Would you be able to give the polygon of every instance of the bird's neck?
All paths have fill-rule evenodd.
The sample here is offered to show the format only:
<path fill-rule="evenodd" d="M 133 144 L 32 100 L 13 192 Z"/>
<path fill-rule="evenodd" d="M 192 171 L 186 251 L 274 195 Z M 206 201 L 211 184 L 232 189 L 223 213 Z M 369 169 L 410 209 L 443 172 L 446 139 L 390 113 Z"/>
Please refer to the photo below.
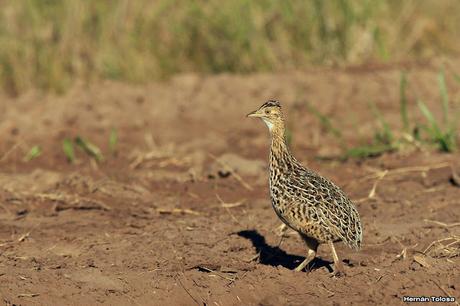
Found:
<path fill-rule="evenodd" d="M 283 166 L 290 162 L 291 162 L 292 156 L 288 147 L 285 135 L 285 131 L 284 124 L 280 123 L 281 124 L 275 124 L 271 130 L 271 139 L 270 160 L 271 164 L 277 164 L 278 167 Z"/>

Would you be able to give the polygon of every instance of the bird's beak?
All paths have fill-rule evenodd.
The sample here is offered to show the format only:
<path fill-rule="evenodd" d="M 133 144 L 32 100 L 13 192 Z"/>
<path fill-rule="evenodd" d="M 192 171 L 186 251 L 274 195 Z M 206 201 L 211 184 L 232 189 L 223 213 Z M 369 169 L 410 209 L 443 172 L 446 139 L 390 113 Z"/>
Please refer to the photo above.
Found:
<path fill-rule="evenodd" d="M 258 113 L 256 112 L 258 111 L 254 111 L 252 112 L 248 114 L 247 113 L 247 117 L 261 117 L 262 115 Z"/>

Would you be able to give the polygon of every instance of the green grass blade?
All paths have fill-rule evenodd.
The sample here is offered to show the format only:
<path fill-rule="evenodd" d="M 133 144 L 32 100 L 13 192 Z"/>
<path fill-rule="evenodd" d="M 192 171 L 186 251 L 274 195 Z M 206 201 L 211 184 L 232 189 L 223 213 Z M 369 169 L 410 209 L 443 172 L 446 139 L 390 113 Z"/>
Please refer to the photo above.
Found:
<path fill-rule="evenodd" d="M 407 98 L 406 94 L 407 82 L 406 72 L 402 72 L 401 74 L 400 83 L 400 107 L 401 119 L 403 124 L 403 128 L 406 133 L 409 129 L 409 123 L 407 107 Z"/>
<path fill-rule="evenodd" d="M 433 115 L 424 102 L 420 99 L 418 99 L 417 102 L 420 110 L 427 120 L 429 124 L 430 128 L 428 130 L 431 135 L 433 139 L 438 139 L 440 138 L 442 133 L 441 132 L 440 128 L 436 120 Z"/>
<path fill-rule="evenodd" d="M 445 75 L 444 70 L 441 70 L 438 75 L 438 83 L 442 102 L 443 112 L 443 119 L 445 124 L 448 124 L 448 120 L 449 120 L 448 116 L 449 110 L 449 98 L 447 90 L 447 88 L 445 80 Z"/>
<path fill-rule="evenodd" d="M 390 127 L 388 123 L 380 112 L 375 103 L 371 102 L 369 102 L 369 106 L 370 106 L 372 112 L 381 125 L 382 131 L 381 133 L 377 133 L 377 135 L 381 135 L 378 138 L 379 141 L 382 142 L 389 144 L 393 142 L 393 134 Z"/>
<path fill-rule="evenodd" d="M 33 146 L 25 156 L 23 160 L 27 162 L 38 157 L 42 154 L 42 150 L 40 146 L 36 145 L 34 146 Z"/>
<path fill-rule="evenodd" d="M 455 151 L 457 146 L 456 143 L 456 135 L 453 131 L 449 130 L 451 131 L 446 132 L 441 140 L 441 150 L 445 152 L 453 152 Z"/>
<path fill-rule="evenodd" d="M 437 143 L 441 151 L 448 152 L 453 152 L 456 148 L 456 141 L 457 141 L 456 137 L 455 128 L 451 128 L 444 132 L 441 129 L 430 110 L 427 107 L 421 100 L 418 100 L 418 105 L 421 111 L 429 123 L 429 127 L 426 129 L 430 137 L 433 142 Z"/>
<path fill-rule="evenodd" d="M 320 123 L 326 130 L 328 132 L 335 136 L 337 138 L 342 138 L 342 137 L 341 131 L 334 127 L 331 121 L 327 116 L 323 114 L 317 109 L 312 105 L 310 103 L 306 103 L 307 109 L 318 119 Z"/>
<path fill-rule="evenodd" d="M 109 140 L 109 148 L 112 155 L 115 155 L 117 151 L 118 138 L 117 131 L 117 130 L 113 128 L 110 133 Z"/>
<path fill-rule="evenodd" d="M 460 83 L 460 75 L 456 73 L 454 73 L 454 79 L 458 82 Z"/>
<path fill-rule="evenodd" d="M 346 152 L 344 156 L 346 158 L 362 158 L 375 157 L 383 154 L 384 153 L 394 151 L 395 149 L 392 145 L 380 144 L 376 144 L 374 145 L 367 145 L 355 147 L 348 150 Z"/>
<path fill-rule="evenodd" d="M 96 161 L 100 162 L 104 161 L 104 158 L 100 149 L 95 145 L 85 140 L 79 136 L 77 136 L 75 140 L 76 145 L 78 146 L 90 156 L 96 159 Z"/>
<path fill-rule="evenodd" d="M 75 156 L 73 144 L 71 140 L 69 139 L 64 139 L 62 146 L 65 156 L 66 154 L 67 159 L 70 163 L 74 163 L 75 161 Z"/>
<path fill-rule="evenodd" d="M 377 49 L 381 58 L 385 61 L 386 61 L 390 59 L 390 55 L 385 43 L 385 41 L 382 36 L 382 33 L 379 27 L 377 26 L 375 26 L 373 32 L 373 37 L 375 42 L 377 46 Z"/>

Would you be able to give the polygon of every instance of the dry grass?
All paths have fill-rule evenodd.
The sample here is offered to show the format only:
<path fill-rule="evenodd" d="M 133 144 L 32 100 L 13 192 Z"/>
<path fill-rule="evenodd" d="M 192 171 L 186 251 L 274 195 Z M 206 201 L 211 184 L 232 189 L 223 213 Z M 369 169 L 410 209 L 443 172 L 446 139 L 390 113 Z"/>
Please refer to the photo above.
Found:
<path fill-rule="evenodd" d="M 454 235 L 449 237 L 437 240 L 432 242 L 422 253 L 434 258 L 450 258 L 460 256 L 460 236 Z"/>
<path fill-rule="evenodd" d="M 10 94 L 18 94 L 34 86 L 61 93 L 78 80 L 92 81 L 96 78 L 142 82 L 184 71 L 193 71 L 206 73 L 270 71 L 293 68 L 308 64 L 357 63 L 374 59 L 398 59 L 426 57 L 441 53 L 455 53 L 460 49 L 457 33 L 460 23 L 460 2 L 453 0 L 362 1 L 340 0 L 278 1 L 274 0 L 256 1 L 241 0 L 235 1 L 130 1 L 126 0 L 104 1 L 51 1 L 30 0 L 26 1 L 1 1 L 0 7 L 0 83 Z"/>

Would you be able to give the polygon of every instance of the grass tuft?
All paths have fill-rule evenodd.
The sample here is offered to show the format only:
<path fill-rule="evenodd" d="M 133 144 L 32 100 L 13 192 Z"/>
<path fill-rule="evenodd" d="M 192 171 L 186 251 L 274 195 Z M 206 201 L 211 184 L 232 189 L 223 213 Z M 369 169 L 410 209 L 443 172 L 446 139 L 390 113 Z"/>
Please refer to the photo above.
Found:
<path fill-rule="evenodd" d="M 407 84 L 407 77 L 405 72 L 401 72 L 400 83 L 400 111 L 403 128 L 404 132 L 408 132 L 410 127 L 409 126 L 409 122 L 407 106 L 408 102 L 406 94 Z"/>
<path fill-rule="evenodd" d="M 63 142 L 62 146 L 65 156 L 66 154 L 67 159 L 70 163 L 74 163 L 75 161 L 75 155 L 74 151 L 73 142 L 69 139 L 64 139 Z"/>
<path fill-rule="evenodd" d="M 381 155 L 384 153 L 395 151 L 395 147 L 392 146 L 388 144 L 375 143 L 377 144 L 366 145 L 354 147 L 350 149 L 348 149 L 342 157 L 342 159 L 353 158 L 365 158 L 376 157 Z"/>
<path fill-rule="evenodd" d="M 84 139 L 79 136 L 78 135 L 75 139 L 75 144 L 79 147 L 86 153 L 97 161 L 100 162 L 104 161 L 104 158 L 101 151 L 97 146 L 90 142 Z"/>
<path fill-rule="evenodd" d="M 437 121 L 434 116 L 423 101 L 420 98 L 417 102 L 420 110 L 425 117 L 428 122 L 428 125 L 423 125 L 422 128 L 428 135 L 430 141 L 438 145 L 439 149 L 444 152 L 452 152 L 456 150 L 457 144 L 457 137 L 455 127 L 451 126 L 448 126 L 444 129 L 442 129 L 440 124 Z M 445 115 L 444 118 L 448 118 Z"/>
<path fill-rule="evenodd" d="M 114 156 L 118 153 L 117 152 L 118 136 L 117 131 L 115 128 L 111 129 L 109 137 L 109 149 L 112 155 Z"/>
<path fill-rule="evenodd" d="M 34 159 L 38 157 L 42 154 L 42 150 L 40 146 L 36 145 L 34 146 L 33 146 L 25 156 L 24 159 L 25 162 L 32 161 L 30 160 Z"/>
<path fill-rule="evenodd" d="M 438 83 L 442 107 L 442 121 L 437 121 L 432 113 L 426 105 L 421 99 L 418 99 L 417 103 L 420 110 L 427 121 L 427 124 L 421 126 L 421 130 L 426 132 L 428 135 L 428 140 L 436 144 L 441 151 L 446 152 L 452 152 L 456 150 L 457 146 L 457 125 L 459 117 L 455 112 L 452 119 L 450 114 L 451 112 L 450 104 L 445 77 L 444 68 L 438 73 Z"/>
<path fill-rule="evenodd" d="M 458 113 L 452 114 L 443 68 L 438 75 L 438 83 L 442 106 L 442 120 L 438 121 L 430 110 L 421 99 L 417 100 L 418 107 L 426 120 L 426 123 L 414 123 L 412 132 L 408 112 L 408 100 L 406 95 L 407 81 L 406 74 L 402 72 L 400 82 L 400 112 L 402 124 L 402 131 L 393 131 L 374 103 L 369 104 L 373 114 L 379 124 L 374 136 L 374 141 L 369 145 L 360 146 L 346 150 L 343 158 L 354 157 L 363 158 L 377 156 L 384 153 L 403 149 L 407 145 L 418 145 L 423 143 L 436 145 L 441 152 L 452 152 L 456 150 L 458 141 L 457 132 L 458 121 L 460 117 Z M 425 133 L 428 137 L 423 137 Z"/>
<path fill-rule="evenodd" d="M 375 103 L 371 102 L 370 101 L 369 105 L 372 112 L 376 119 L 379 123 L 381 128 L 377 130 L 374 135 L 375 142 L 378 144 L 390 145 L 394 142 L 394 138 L 393 133 L 388 123 L 377 107 Z"/>
<path fill-rule="evenodd" d="M 364 158 L 375 157 L 383 154 L 384 153 L 395 151 L 399 148 L 399 143 L 396 141 L 390 126 L 374 102 L 369 102 L 369 106 L 375 118 L 379 125 L 374 134 L 374 138 L 371 144 L 354 147 L 346 150 L 342 157 L 343 159 L 352 158 Z"/>
<path fill-rule="evenodd" d="M 440 92 L 442 104 L 443 115 L 443 119 L 445 123 L 449 123 L 449 97 L 447 92 L 447 88 L 445 80 L 445 76 L 444 69 L 443 69 L 439 72 L 438 77 L 438 84 Z"/>
<path fill-rule="evenodd" d="M 336 138 L 341 139 L 342 135 L 339 129 L 335 128 L 330 119 L 327 115 L 323 114 L 315 107 L 309 103 L 307 101 L 306 106 L 309 112 L 313 114 L 319 121 L 320 125 L 329 133 L 336 137 Z"/>

